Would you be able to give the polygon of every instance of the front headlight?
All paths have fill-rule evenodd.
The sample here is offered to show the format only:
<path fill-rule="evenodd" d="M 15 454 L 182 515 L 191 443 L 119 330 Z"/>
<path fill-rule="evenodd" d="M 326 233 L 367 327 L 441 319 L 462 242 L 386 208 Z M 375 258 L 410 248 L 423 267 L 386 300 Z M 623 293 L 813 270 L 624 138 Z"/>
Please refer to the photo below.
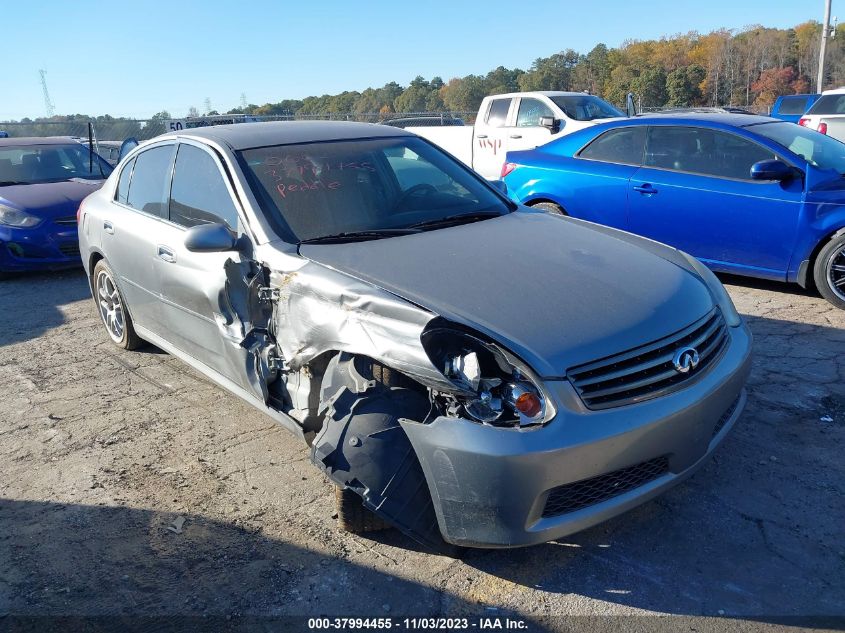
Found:
<path fill-rule="evenodd" d="M 0 205 L 0 224 L 21 228 L 29 228 L 37 225 L 42 221 L 38 217 L 30 215 L 23 211 L 4 205 Z"/>
<path fill-rule="evenodd" d="M 695 271 L 701 278 L 707 286 L 715 302 L 721 310 L 727 324 L 731 327 L 738 327 L 741 323 L 741 319 L 730 297 L 722 284 L 712 271 L 694 257 L 680 250 Z"/>
<path fill-rule="evenodd" d="M 465 332 L 441 326 L 424 332 L 421 339 L 423 346 L 432 362 L 455 387 L 452 391 L 433 391 L 435 403 L 447 417 L 465 416 L 480 423 L 506 427 L 525 427 L 544 424 L 554 417 L 555 409 L 541 382 L 525 364 L 504 349 Z"/>

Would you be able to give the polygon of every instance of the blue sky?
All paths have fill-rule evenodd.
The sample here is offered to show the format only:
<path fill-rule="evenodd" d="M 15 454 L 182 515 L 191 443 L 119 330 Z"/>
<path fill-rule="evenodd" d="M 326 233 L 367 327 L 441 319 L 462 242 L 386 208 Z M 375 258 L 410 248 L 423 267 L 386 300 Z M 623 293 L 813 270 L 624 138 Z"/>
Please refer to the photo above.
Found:
<path fill-rule="evenodd" d="M 164 109 L 181 116 L 193 105 L 202 111 L 206 97 L 220 112 L 239 105 L 241 92 L 254 104 L 382 85 L 392 79 L 404 85 L 418 74 L 444 78 L 485 72 L 499 65 L 526 69 L 534 59 L 570 47 L 584 53 L 600 42 L 616 47 L 627 39 L 649 39 L 691 30 L 706 32 L 719 27 L 738 28 L 755 23 L 782 28 L 822 17 L 823 0 L 600 0 L 572 2 L 549 0 L 487 0 L 483 3 L 436 0 L 421 2 L 324 0 L 317 2 L 185 0 L 128 2 L 46 0 L 42 2 L 4 2 L 2 19 L 3 41 L 0 59 L 0 120 L 45 115 L 38 69 L 46 69 L 49 90 L 57 112 L 145 117 Z"/>

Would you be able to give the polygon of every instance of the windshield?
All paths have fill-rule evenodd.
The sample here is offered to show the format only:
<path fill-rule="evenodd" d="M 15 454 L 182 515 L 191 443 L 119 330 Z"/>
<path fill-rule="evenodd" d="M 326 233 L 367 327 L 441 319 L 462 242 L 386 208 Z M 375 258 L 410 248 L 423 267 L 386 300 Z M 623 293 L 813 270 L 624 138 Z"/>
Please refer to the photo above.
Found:
<path fill-rule="evenodd" d="M 434 228 L 444 225 L 437 223 L 453 216 L 501 215 L 511 211 L 509 204 L 480 179 L 454 160 L 418 137 L 394 138 L 317 143 L 263 147 L 239 152 L 249 179 L 266 215 L 279 227 L 286 238 L 298 242 L 351 233 L 385 231 L 381 237 Z"/>
<path fill-rule="evenodd" d="M 66 145 L 48 144 L 40 145 L 0 146 L 0 185 L 21 184 L 34 184 L 69 180 L 73 178 L 92 179 L 104 179 L 112 172 L 112 167 L 95 153 L 91 162 L 88 147 L 77 143 L 70 143 Z"/>
<path fill-rule="evenodd" d="M 831 169 L 840 174 L 845 174 L 845 144 L 818 132 L 789 122 L 777 122 L 757 125 L 753 126 L 749 129 L 781 145 L 802 158 L 812 165 L 821 169 Z"/>
<path fill-rule="evenodd" d="M 549 98 L 571 119 L 579 121 L 586 121 L 609 118 L 624 117 L 623 113 L 601 99 L 590 95 L 576 95 L 572 96 L 553 96 Z"/>

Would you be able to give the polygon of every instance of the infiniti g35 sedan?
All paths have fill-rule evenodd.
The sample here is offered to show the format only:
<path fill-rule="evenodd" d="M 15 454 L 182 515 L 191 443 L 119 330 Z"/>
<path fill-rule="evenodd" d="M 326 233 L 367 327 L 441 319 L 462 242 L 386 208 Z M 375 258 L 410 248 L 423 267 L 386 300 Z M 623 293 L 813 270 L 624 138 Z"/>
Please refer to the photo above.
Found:
<path fill-rule="evenodd" d="M 618 228 L 669 244 L 697 257 L 713 270 L 816 287 L 830 303 L 845 309 L 845 144 L 817 132 L 772 118 L 739 114 L 688 113 L 639 117 L 596 126 L 527 151 L 508 153 L 503 173 L 513 198 L 524 204 Z"/>
<path fill-rule="evenodd" d="M 390 126 L 329 122 L 285 122 L 213 127 L 162 136 L 129 152 L 102 189 L 84 200 L 79 239 L 95 302 L 108 338 L 128 350 L 148 341 L 173 354 L 282 424 L 309 445 L 311 461 L 336 484 L 340 526 L 358 532 L 390 524 L 428 546 L 514 547 L 543 542 L 586 528 L 648 500 L 694 472 L 723 441 L 743 410 L 752 338 L 722 286 L 706 267 L 680 251 L 612 229 L 517 206 L 491 184 L 425 140 Z"/>

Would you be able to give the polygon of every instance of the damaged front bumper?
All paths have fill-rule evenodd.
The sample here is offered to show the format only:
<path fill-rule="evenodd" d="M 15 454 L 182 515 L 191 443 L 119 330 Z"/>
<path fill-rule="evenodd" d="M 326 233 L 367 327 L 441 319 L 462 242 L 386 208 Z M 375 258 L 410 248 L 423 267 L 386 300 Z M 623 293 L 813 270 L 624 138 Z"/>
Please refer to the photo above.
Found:
<path fill-rule="evenodd" d="M 456 545 L 491 548 L 524 546 L 558 539 L 599 523 L 647 501 L 692 474 L 720 444 L 742 412 L 746 399 L 744 387 L 751 365 L 751 335 L 744 324 L 730 330 L 730 342 L 720 360 L 692 385 L 673 394 L 637 404 L 599 411 L 584 408 L 569 381 L 549 381 L 545 383 L 556 403 L 558 415 L 545 426 L 534 430 L 505 429 L 482 425 L 463 419 L 438 418 L 429 424 L 401 421 L 421 463 L 434 504 L 440 530 L 445 541 Z"/>

